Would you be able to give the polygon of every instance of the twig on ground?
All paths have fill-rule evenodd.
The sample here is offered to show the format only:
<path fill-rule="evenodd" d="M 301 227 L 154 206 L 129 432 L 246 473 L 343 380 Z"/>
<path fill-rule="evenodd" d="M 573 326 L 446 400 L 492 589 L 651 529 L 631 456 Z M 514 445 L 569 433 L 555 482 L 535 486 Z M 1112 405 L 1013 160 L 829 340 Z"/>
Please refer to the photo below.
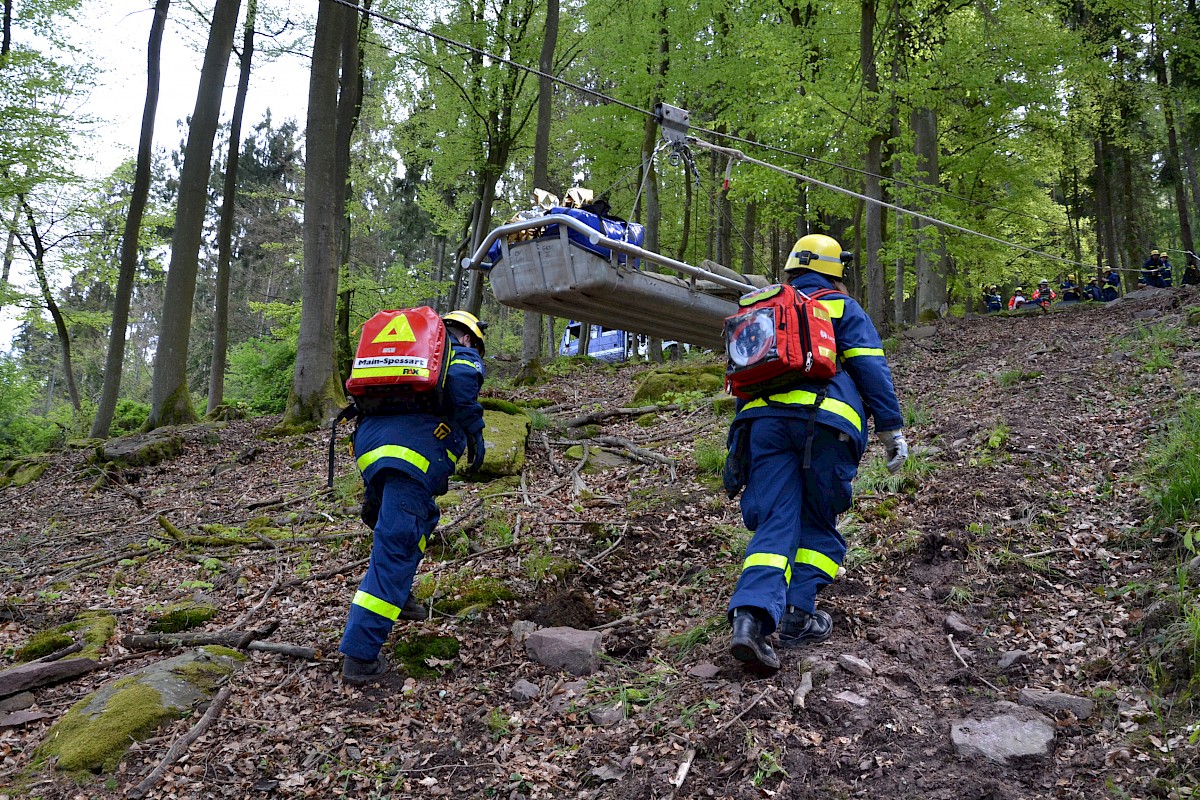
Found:
<path fill-rule="evenodd" d="M 771 689 L 765 689 L 748 704 L 735 716 L 723 723 L 710 733 L 700 737 L 699 741 L 685 753 L 684 761 L 680 766 L 673 781 L 674 789 L 670 796 L 673 797 L 682 787 L 697 753 L 745 715 L 767 696 Z"/>
<path fill-rule="evenodd" d="M 968 673 L 1000 695 L 1002 691 L 993 684 L 972 670 L 962 657 L 957 648 L 954 642 L 953 634 L 948 634 L 947 639 L 954 655 L 959 662 Z"/>
<path fill-rule="evenodd" d="M 805 671 L 802 676 L 799 684 L 793 692 L 791 700 L 793 707 L 798 708 L 804 708 L 806 695 L 813 689 L 813 680 L 811 671 Z"/>
<path fill-rule="evenodd" d="M 1074 548 L 1070 547 L 1058 547 L 1032 553 L 1020 554 L 1023 559 L 1032 559 L 1060 553 L 1070 553 L 1074 552 Z"/>
<path fill-rule="evenodd" d="M 230 631 L 239 629 L 259 610 L 263 607 L 272 594 L 278 589 L 282 581 L 282 574 L 278 567 L 275 581 L 267 589 L 255 605 L 244 613 L 232 623 L 223 629 L 225 631 Z"/>
<path fill-rule="evenodd" d="M 290 587 L 314 580 L 322 580 L 345 573 L 366 565 L 369 561 L 369 556 L 343 565 L 335 568 L 310 575 L 306 577 L 294 578 L 287 581 L 282 584 L 283 587 Z"/>
<path fill-rule="evenodd" d="M 595 412 L 577 417 L 565 423 L 564 427 L 575 428 L 617 416 L 640 416 L 648 413 L 678 410 L 679 406 L 674 404 L 660 406 L 656 405 L 633 408 L 621 408 Z"/>
<path fill-rule="evenodd" d="M 232 693 L 232 686 L 226 685 L 217 694 L 200 720 L 185 734 L 173 743 L 162 760 L 153 771 L 125 796 L 134 800 L 140 800 L 160 781 L 167 770 L 180 759 L 190 746 L 213 725 Z"/>
<path fill-rule="evenodd" d="M 75 642 L 67 647 L 62 648 L 47 655 L 27 663 L 48 663 L 60 660 L 66 656 L 82 650 L 84 646 L 79 642 Z"/>
<path fill-rule="evenodd" d="M 578 497 L 587 487 L 580 474 L 587 462 L 590 454 L 588 442 L 582 443 L 582 456 L 572 471 L 570 477 L 570 481 L 573 495 Z"/>

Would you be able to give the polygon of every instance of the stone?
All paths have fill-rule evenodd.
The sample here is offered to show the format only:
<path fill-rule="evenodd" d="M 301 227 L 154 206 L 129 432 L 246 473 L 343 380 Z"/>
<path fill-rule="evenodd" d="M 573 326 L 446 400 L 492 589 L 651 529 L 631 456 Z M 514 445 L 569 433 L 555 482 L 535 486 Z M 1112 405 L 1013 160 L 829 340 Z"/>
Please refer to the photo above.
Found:
<path fill-rule="evenodd" d="M 1133 319 L 1140 320 L 1146 320 L 1155 319 L 1162 316 L 1162 312 L 1157 309 L 1144 309 L 1146 310 L 1137 311 L 1132 315 Z"/>
<path fill-rule="evenodd" d="M 1200 583 L 1200 555 L 1197 555 L 1190 560 L 1187 568 L 1189 577 L 1193 584 Z"/>
<path fill-rule="evenodd" d="M 687 673 L 690 676 L 698 678 L 702 680 L 710 680 L 716 677 L 720 673 L 720 668 L 712 663 L 704 662 L 693 666 Z"/>
<path fill-rule="evenodd" d="M 1129 355 L 1120 351 L 1115 351 L 1109 356 L 1109 360 L 1114 363 L 1122 363 L 1130 359 Z"/>
<path fill-rule="evenodd" d="M 189 715 L 197 702 L 211 698 L 219 681 L 241 668 L 246 656 L 228 648 L 210 646 L 197 649 L 150 665 L 106 684 L 77 703 L 50 730 L 34 756 L 40 759 L 57 757 L 56 769 L 74 773 L 89 773 L 113 770 L 133 741 L 141 741 L 152 736 L 162 723 Z"/>
<path fill-rule="evenodd" d="M 29 708 L 36 702 L 35 696 L 30 692 L 20 692 L 20 693 L 0 699 L 0 714 L 4 714 Z"/>
<path fill-rule="evenodd" d="M 148 433 L 134 434 L 113 439 L 97 447 L 95 453 L 97 461 L 114 463 L 120 466 L 149 466 L 177 456 L 183 450 L 183 439 L 174 429 L 169 427 L 155 430 Z"/>
<path fill-rule="evenodd" d="M 486 448 L 484 462 L 476 476 L 485 479 L 520 475 L 524 468 L 527 442 L 532 425 L 532 419 L 522 411 L 514 414 L 498 410 L 484 409 L 484 428 L 483 432 Z M 465 456 L 458 461 L 458 471 L 463 472 L 468 466 Z"/>
<path fill-rule="evenodd" d="M 1028 663 L 1031 659 L 1030 654 L 1022 650 L 1011 650 L 1003 653 L 997 664 L 997 668 L 1002 671 L 1007 670 L 1016 665 Z"/>
<path fill-rule="evenodd" d="M 564 627 L 557 627 L 538 630 L 529 636 L 525 643 L 526 653 L 536 661 L 552 669 L 562 669 L 573 675 L 584 675 L 592 673 L 598 668 L 601 649 L 602 633 L 597 631 L 585 631 Z"/>
<path fill-rule="evenodd" d="M 871 666 L 864 660 L 851 654 L 844 653 L 838 656 L 837 662 L 842 668 L 855 675 L 862 678 L 870 677 L 874 672 Z"/>
<path fill-rule="evenodd" d="M 847 690 L 834 695 L 834 699 L 852 706 L 861 708 L 869 705 L 869 701 L 856 693 Z"/>
<path fill-rule="evenodd" d="M 22 727 L 30 723 L 50 718 L 51 714 L 42 711 L 26 710 L 22 710 L 0 715 L 0 729 L 13 728 L 17 728 Z"/>
<path fill-rule="evenodd" d="M 597 707 L 589 710 L 588 715 L 589 719 L 596 725 L 600 727 L 610 727 L 619 723 L 625 719 L 625 711 L 624 704 L 619 701 L 613 704 Z"/>
<path fill-rule="evenodd" d="M 812 672 L 815 678 L 827 678 L 834 674 L 837 670 L 837 663 L 819 656 L 805 656 L 801 663 L 801 672 L 807 671 Z"/>
<path fill-rule="evenodd" d="M 1085 698 L 1063 693 L 1033 688 L 1022 688 L 1018 696 L 1018 703 L 1023 706 L 1028 706 L 1044 712 L 1053 714 L 1062 711 L 1070 711 L 1076 718 L 1081 720 L 1089 718 L 1095 712 L 1095 704 L 1092 700 Z"/>
<path fill-rule="evenodd" d="M 537 623 L 529 620 L 520 619 L 514 621 L 511 626 L 511 635 L 514 643 L 518 645 L 524 644 L 531 634 L 535 632 L 539 627 Z"/>
<path fill-rule="evenodd" d="M 724 364 L 714 366 L 666 366 L 645 372 L 638 376 L 638 387 L 631 401 L 633 407 L 656 404 L 663 400 L 668 394 L 679 395 L 698 393 L 702 395 L 716 395 L 724 390 Z"/>
<path fill-rule="evenodd" d="M 951 740 L 957 752 L 962 756 L 979 757 L 1004 765 L 1014 758 L 1046 758 L 1050 753 L 1054 739 L 1055 727 L 1052 721 L 1036 711 L 1005 701 L 996 704 L 979 718 L 958 719 L 951 722 Z"/>
<path fill-rule="evenodd" d="M 530 702 L 541 695 L 541 688 L 535 684 L 525 679 L 519 679 L 510 689 L 510 697 L 517 702 Z"/>
<path fill-rule="evenodd" d="M 911 448 L 910 455 L 914 457 L 919 456 L 927 458 L 933 458 L 939 455 L 943 452 L 942 448 L 932 445 L 918 445 Z"/>
<path fill-rule="evenodd" d="M 934 326 L 918 326 L 902 331 L 900 337 L 911 340 L 919 340 L 931 338 L 936 335 L 938 329 Z"/>
<path fill-rule="evenodd" d="M 944 619 L 944 627 L 947 632 L 962 636 L 970 636 L 975 632 L 973 627 L 962 617 L 955 613 L 951 613 Z"/>

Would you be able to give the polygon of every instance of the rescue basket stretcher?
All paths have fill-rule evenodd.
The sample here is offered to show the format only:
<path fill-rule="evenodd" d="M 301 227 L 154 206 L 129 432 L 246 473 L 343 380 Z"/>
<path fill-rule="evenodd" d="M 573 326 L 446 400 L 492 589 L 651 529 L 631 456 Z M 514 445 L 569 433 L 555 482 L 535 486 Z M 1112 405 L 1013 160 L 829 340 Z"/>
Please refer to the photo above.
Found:
<path fill-rule="evenodd" d="M 494 242 L 500 241 L 501 257 L 488 272 L 495 299 L 506 306 L 548 315 L 586 321 L 632 332 L 709 348 L 722 348 L 724 318 L 738 311 L 737 296 L 757 288 L 751 284 L 649 251 L 636 245 L 610 238 L 574 218 L 561 213 L 502 225 L 491 231 L 472 257 L 463 259 L 463 267 L 481 269 Z M 644 259 L 688 275 L 687 280 L 637 269 L 635 259 Z M 543 228 L 557 223 L 557 234 L 515 242 L 508 241 L 509 236 Z M 608 258 L 570 242 L 568 229 L 586 238 L 591 245 L 608 250 Z"/>

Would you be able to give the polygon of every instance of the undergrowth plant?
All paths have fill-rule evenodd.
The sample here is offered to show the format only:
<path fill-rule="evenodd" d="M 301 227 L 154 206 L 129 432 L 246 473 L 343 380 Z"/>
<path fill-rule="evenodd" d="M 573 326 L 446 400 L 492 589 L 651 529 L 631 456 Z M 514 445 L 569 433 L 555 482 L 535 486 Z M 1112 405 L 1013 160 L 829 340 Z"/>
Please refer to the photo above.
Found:
<path fill-rule="evenodd" d="M 1200 400 L 1189 398 L 1183 402 L 1177 421 L 1166 427 L 1166 432 L 1150 445 L 1143 473 L 1143 491 L 1151 505 L 1154 521 L 1160 525 L 1180 524 L 1184 530 L 1182 543 L 1187 551 L 1195 553 L 1197 546 L 1195 535 L 1198 522 L 1197 505 L 1200 500 Z"/>

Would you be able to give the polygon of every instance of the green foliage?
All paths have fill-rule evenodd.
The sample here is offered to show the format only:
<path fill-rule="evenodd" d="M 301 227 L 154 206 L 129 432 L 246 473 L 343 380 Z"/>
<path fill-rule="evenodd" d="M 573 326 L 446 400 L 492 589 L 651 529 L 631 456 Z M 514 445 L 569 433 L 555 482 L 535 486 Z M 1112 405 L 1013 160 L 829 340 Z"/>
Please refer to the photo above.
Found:
<path fill-rule="evenodd" d="M 1178 522 L 1191 523 L 1200 521 L 1197 515 L 1197 504 L 1200 499 L 1200 402 L 1193 397 L 1185 400 L 1177 418 L 1151 446 L 1148 452 L 1142 480 L 1143 490 L 1150 502 L 1156 519 L 1160 523 L 1166 525 Z M 1185 544 L 1194 550 L 1197 544 L 1189 533 Z"/>
<path fill-rule="evenodd" d="M 296 335 L 283 337 L 269 336 L 252 339 L 230 348 L 228 359 L 229 368 L 226 385 L 226 398 L 235 402 L 244 403 L 252 412 L 260 414 L 280 413 L 284 411 L 292 383 L 297 344 Z"/>
<path fill-rule="evenodd" d="M 928 425 L 933 422 L 933 415 L 931 410 L 924 404 L 916 400 L 906 400 L 903 405 L 903 420 L 904 427 L 908 428 Z"/>
<path fill-rule="evenodd" d="M 1041 377 L 1042 373 L 1037 371 L 1010 370 L 1000 373 L 996 376 L 997 383 L 1001 386 L 1006 388 L 1014 386 L 1021 382 L 1034 380 Z"/>
<path fill-rule="evenodd" d="M 695 443 L 693 454 L 699 469 L 702 473 L 713 475 L 721 475 L 724 469 L 727 452 L 723 441 L 715 441 L 708 439 L 701 439 Z"/>

